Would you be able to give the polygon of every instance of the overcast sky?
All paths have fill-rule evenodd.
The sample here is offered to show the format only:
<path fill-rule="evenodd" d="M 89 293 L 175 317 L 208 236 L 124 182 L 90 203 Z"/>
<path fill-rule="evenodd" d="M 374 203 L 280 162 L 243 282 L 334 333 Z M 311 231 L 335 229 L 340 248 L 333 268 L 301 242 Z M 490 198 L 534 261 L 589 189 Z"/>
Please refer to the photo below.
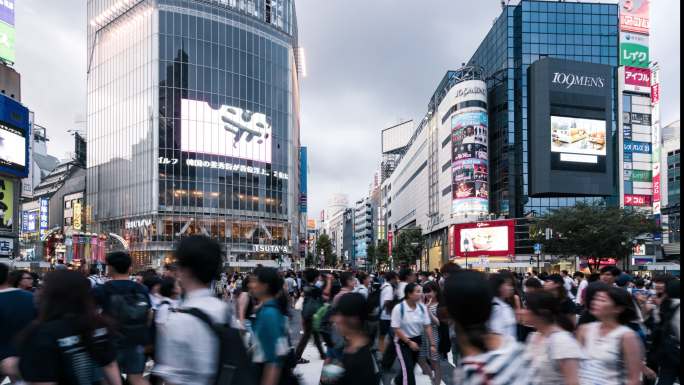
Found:
<path fill-rule="evenodd" d="M 457 68 L 471 56 L 501 11 L 499 0 L 297 0 L 300 42 L 306 51 L 308 75 L 302 82 L 302 144 L 309 146 L 309 216 L 316 218 L 331 194 L 347 193 L 352 201 L 363 197 L 380 160 L 380 130 L 404 119 L 422 118 L 432 93 L 446 71 Z M 75 128 L 84 130 L 85 100 L 86 80 L 86 0 L 17 0 L 17 69 L 22 75 L 22 100 L 36 115 L 36 122 L 48 128 L 49 152 L 61 158 L 73 149 L 72 139 L 66 130 Z M 662 122 L 667 123 L 680 118 L 680 0 L 653 0 L 651 4 L 652 11 L 650 46 L 651 58 L 660 62 L 662 69 Z"/>

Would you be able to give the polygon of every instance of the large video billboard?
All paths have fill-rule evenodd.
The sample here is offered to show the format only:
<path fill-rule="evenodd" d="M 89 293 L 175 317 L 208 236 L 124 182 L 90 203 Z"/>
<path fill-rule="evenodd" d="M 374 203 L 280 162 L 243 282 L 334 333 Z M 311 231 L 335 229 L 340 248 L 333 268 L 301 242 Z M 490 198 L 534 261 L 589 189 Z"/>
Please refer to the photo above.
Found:
<path fill-rule="evenodd" d="M 534 63 L 528 70 L 528 132 L 529 196 L 609 196 L 613 194 L 614 166 L 614 139 L 611 132 L 614 116 L 612 97 L 615 73 L 612 67 L 605 65 L 548 58 L 544 58 Z"/>
<path fill-rule="evenodd" d="M 645 34 L 649 33 L 650 20 L 649 11 L 649 0 L 620 0 L 619 6 L 620 10 L 620 29 L 623 31 L 628 31 Z"/>
<path fill-rule="evenodd" d="M 12 231 L 13 227 L 13 220 L 14 186 L 12 180 L 0 178 L 0 229 L 5 230 Z"/>
<path fill-rule="evenodd" d="M 0 95 L 0 171 L 20 177 L 26 177 L 28 174 L 28 144 L 29 132 L 28 109 L 16 101 L 4 95 Z"/>
<path fill-rule="evenodd" d="M 465 257 L 490 256 L 507 256 L 515 253 L 514 220 L 504 220 L 500 221 L 490 221 L 459 224 L 455 225 L 454 238 L 454 255 L 461 258 Z"/>
<path fill-rule="evenodd" d="M 15 28 L 12 26 L 2 22 L 0 22 L 0 59 L 13 63 L 15 62 Z"/>
<path fill-rule="evenodd" d="M 209 154 L 257 161 L 271 164 L 272 156 L 272 129 L 270 119 L 264 114 L 258 113 L 231 106 L 222 106 L 213 109 L 207 102 L 185 99 L 181 99 L 181 151 L 203 154 Z"/>

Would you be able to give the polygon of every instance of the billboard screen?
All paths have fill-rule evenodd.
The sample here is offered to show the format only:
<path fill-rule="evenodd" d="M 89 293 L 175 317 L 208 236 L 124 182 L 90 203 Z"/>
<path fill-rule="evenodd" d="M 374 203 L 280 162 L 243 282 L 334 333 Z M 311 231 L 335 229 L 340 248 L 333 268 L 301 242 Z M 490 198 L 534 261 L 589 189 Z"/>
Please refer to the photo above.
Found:
<path fill-rule="evenodd" d="M 15 62 L 15 28 L 7 23 L 0 22 L 0 59 L 13 63 Z"/>
<path fill-rule="evenodd" d="M 488 212 L 488 160 L 487 149 L 488 121 L 487 112 L 466 112 L 454 115 L 451 119 L 452 135 L 452 189 L 453 193 L 452 200 L 452 213 L 458 216 L 464 216 L 470 214 L 476 215 Z"/>
<path fill-rule="evenodd" d="M 624 90 L 634 92 L 644 93 L 648 94 L 651 90 L 651 70 L 643 68 L 631 67 L 628 66 L 624 68 L 625 72 L 624 85 Z"/>
<path fill-rule="evenodd" d="M 215 109 L 206 102 L 186 99 L 181 99 L 181 151 L 230 157 L 267 163 L 271 163 L 272 155 L 272 129 L 270 119 L 264 114 L 254 112 L 231 106 L 221 106 Z"/>
<path fill-rule="evenodd" d="M 0 95 L 0 172 L 5 172 L 16 176 L 23 177 L 28 176 L 28 158 L 29 132 L 28 109 L 16 101 L 4 95 Z"/>
<path fill-rule="evenodd" d="M 622 32 L 620 39 L 620 65 L 628 66 L 647 69 L 649 68 L 649 45 L 648 36 L 633 34 L 634 33 Z"/>
<path fill-rule="evenodd" d="M 650 20 L 649 13 L 649 4 L 650 0 L 620 0 L 619 6 L 620 10 L 620 29 L 623 31 L 628 31 L 646 34 L 649 33 Z"/>
<path fill-rule="evenodd" d="M 9 24 L 7 25 L 15 26 L 15 13 L 14 9 L 15 5 L 15 0 L 0 0 L 0 21 Z"/>
<path fill-rule="evenodd" d="M 12 231 L 13 225 L 13 213 L 14 191 L 13 181 L 9 179 L 4 179 L 0 178 L 0 229 Z"/>
<path fill-rule="evenodd" d="M 504 220 L 502 221 L 495 221 L 468 223 L 455 225 L 454 240 L 455 252 L 455 256 L 459 257 L 492 256 L 506 256 L 510 254 L 514 254 L 514 229 L 515 221 L 511 220 Z"/>
<path fill-rule="evenodd" d="M 551 115 L 551 152 L 561 153 L 560 161 L 587 163 L 598 163 L 598 156 L 606 156 L 606 122 L 602 120 L 555 116 Z"/>

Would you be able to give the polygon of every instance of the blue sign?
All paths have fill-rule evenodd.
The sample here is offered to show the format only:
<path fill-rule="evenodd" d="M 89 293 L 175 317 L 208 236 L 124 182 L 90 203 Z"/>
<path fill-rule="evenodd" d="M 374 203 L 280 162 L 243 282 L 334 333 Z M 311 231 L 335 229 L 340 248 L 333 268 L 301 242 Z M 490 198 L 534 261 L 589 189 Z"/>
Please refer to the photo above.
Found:
<path fill-rule="evenodd" d="M 39 213 L 40 221 L 40 228 L 41 232 L 43 231 L 47 231 L 49 227 L 49 220 L 48 222 L 49 216 L 49 202 L 48 198 L 40 198 L 40 209 Z"/>
<path fill-rule="evenodd" d="M 541 254 L 542 248 L 542 244 L 538 243 L 537 243 L 535 244 L 534 245 L 534 254 Z"/>
<path fill-rule="evenodd" d="M 307 178 L 308 160 L 307 147 L 300 147 L 300 196 L 299 203 L 300 213 L 306 213 L 308 210 L 308 182 Z"/>
<path fill-rule="evenodd" d="M 630 153 L 634 153 L 651 154 L 651 143 L 634 141 L 628 140 L 624 140 L 624 154 Z"/>
<path fill-rule="evenodd" d="M 28 176 L 29 164 L 29 140 L 30 136 L 29 117 L 29 110 L 18 102 L 4 95 L 0 94 L 0 173 L 6 173 L 22 178 Z"/>

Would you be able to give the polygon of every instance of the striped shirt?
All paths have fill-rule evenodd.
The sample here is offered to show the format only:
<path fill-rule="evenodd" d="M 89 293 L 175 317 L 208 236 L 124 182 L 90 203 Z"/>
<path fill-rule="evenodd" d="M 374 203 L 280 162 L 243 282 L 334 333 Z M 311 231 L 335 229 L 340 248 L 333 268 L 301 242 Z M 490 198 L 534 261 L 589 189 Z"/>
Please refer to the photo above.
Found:
<path fill-rule="evenodd" d="M 500 348 L 488 352 L 473 356 L 464 357 L 459 363 L 456 369 L 454 379 L 454 383 L 465 385 L 531 385 L 531 378 L 530 363 L 524 352 L 524 346 L 519 343 L 512 337 L 503 337 L 504 339 Z"/>

